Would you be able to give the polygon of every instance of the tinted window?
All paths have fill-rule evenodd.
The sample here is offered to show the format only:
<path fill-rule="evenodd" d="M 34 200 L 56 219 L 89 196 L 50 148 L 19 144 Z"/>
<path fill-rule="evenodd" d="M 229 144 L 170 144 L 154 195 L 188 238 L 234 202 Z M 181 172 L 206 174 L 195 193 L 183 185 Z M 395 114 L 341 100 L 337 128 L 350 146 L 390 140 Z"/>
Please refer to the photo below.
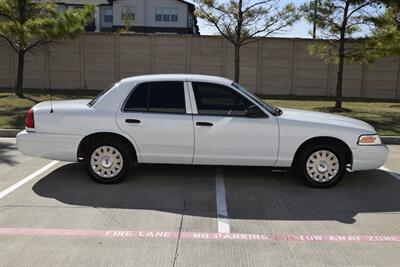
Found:
<path fill-rule="evenodd" d="M 220 85 L 208 83 L 192 83 L 194 91 L 198 112 L 201 115 L 212 115 L 235 116 L 245 116 L 245 112 L 252 104 L 251 102 L 230 88 Z"/>
<path fill-rule="evenodd" d="M 185 113 L 185 105 L 184 88 L 182 82 L 158 82 L 156 83 L 151 83 L 150 86 L 149 107 L 149 111 L 157 112 L 178 113 Z"/>
<path fill-rule="evenodd" d="M 272 106 L 266 103 L 259 98 L 255 95 L 246 90 L 245 88 L 240 85 L 236 83 L 232 83 L 232 87 L 233 86 L 238 89 L 242 92 L 244 93 L 254 101 L 258 103 L 258 104 L 262 106 L 271 113 L 274 114 L 276 114 L 275 107 Z"/>
<path fill-rule="evenodd" d="M 125 105 L 125 110 L 128 111 L 148 111 L 148 84 L 140 84 L 133 91 Z"/>
<path fill-rule="evenodd" d="M 142 84 L 135 88 L 133 92 L 129 98 L 125 106 L 125 111 L 141 111 L 169 113 L 186 113 L 184 91 L 184 87 L 182 82 L 156 82 L 152 83 L 148 83 Z"/>

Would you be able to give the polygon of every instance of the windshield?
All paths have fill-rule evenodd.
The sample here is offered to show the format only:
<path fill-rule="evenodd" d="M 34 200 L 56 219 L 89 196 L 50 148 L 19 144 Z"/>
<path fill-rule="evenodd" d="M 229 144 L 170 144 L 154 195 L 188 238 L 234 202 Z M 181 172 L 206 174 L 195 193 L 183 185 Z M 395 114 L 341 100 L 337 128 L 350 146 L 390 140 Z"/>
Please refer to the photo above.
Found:
<path fill-rule="evenodd" d="M 102 91 L 94 98 L 88 103 L 88 106 L 91 107 L 105 94 L 116 85 L 114 84 L 108 87 L 104 90 Z"/>
<path fill-rule="evenodd" d="M 268 104 L 267 104 L 255 95 L 246 90 L 245 88 L 240 85 L 236 83 L 232 83 L 232 87 L 233 86 L 238 89 L 245 94 L 254 101 L 258 104 L 264 107 L 267 111 L 276 116 L 278 115 L 277 113 L 277 109 L 274 107 Z"/>

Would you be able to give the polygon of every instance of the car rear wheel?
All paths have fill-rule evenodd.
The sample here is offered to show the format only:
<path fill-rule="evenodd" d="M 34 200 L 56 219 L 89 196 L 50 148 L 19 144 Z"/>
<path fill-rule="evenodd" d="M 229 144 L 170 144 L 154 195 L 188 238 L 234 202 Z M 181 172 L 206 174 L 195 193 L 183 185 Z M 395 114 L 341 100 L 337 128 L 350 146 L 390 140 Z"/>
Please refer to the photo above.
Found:
<path fill-rule="evenodd" d="M 114 141 L 116 142 L 95 142 L 95 144 L 91 145 L 85 158 L 85 168 L 88 174 L 97 182 L 105 184 L 114 184 L 119 182 L 123 180 L 127 175 L 132 161 L 131 156 L 127 148 L 120 142 Z"/>
<path fill-rule="evenodd" d="M 303 150 L 297 162 L 296 172 L 301 175 L 307 184 L 313 187 L 322 188 L 333 186 L 341 180 L 346 171 L 346 160 L 344 152 L 340 151 L 335 145 L 310 145 Z"/>

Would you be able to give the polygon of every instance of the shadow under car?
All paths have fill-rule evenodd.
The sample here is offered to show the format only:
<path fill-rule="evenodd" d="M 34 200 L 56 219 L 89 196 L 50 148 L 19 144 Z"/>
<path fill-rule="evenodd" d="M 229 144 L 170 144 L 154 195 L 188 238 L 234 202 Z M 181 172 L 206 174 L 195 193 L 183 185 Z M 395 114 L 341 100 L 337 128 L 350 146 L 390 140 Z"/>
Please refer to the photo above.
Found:
<path fill-rule="evenodd" d="M 284 172 L 274 172 L 268 169 L 259 167 L 222 167 L 224 176 L 228 217 L 234 219 L 265 220 L 334 220 L 346 223 L 355 223 L 354 217 L 360 213 L 400 212 L 400 182 L 384 172 L 379 170 L 350 173 L 336 186 L 328 189 L 316 189 L 305 186 L 300 180 L 293 177 Z M 33 191 L 41 197 L 52 198 L 66 204 L 84 206 L 119 209 L 132 209 L 151 210 L 196 216 L 217 217 L 216 206 L 215 169 L 220 167 L 202 166 L 168 165 L 142 165 L 134 168 L 128 178 L 119 184 L 111 185 L 104 185 L 95 183 L 88 177 L 80 164 L 67 164 L 55 170 L 34 184 Z"/>

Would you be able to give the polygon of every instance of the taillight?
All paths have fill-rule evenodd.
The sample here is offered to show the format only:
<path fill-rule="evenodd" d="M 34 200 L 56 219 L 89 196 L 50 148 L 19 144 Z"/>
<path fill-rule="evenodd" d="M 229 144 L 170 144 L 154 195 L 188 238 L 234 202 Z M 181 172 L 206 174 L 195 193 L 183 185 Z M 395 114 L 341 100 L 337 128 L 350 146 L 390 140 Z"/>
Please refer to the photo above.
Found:
<path fill-rule="evenodd" d="M 34 117 L 33 109 L 32 108 L 30 109 L 26 112 L 26 127 L 29 128 L 35 128 Z"/>

